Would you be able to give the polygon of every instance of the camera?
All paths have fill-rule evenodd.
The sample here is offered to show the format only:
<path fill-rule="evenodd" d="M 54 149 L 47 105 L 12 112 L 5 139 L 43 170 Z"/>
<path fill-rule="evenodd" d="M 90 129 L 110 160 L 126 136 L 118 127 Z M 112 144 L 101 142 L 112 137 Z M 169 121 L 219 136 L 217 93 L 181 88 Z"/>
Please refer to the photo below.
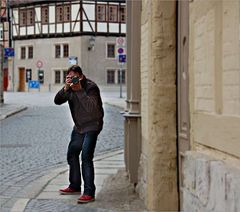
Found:
<path fill-rule="evenodd" d="M 75 85 L 79 83 L 80 78 L 76 76 L 75 75 L 72 79 L 72 83 Z"/>

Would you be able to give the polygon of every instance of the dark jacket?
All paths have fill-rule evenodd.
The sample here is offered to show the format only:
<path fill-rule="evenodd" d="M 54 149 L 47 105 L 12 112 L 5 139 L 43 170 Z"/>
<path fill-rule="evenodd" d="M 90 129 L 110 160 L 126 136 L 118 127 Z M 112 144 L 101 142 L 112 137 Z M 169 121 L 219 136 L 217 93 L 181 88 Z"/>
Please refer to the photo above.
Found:
<path fill-rule="evenodd" d="M 102 105 L 102 99 L 101 101 L 100 91 L 98 87 L 95 83 L 88 79 L 84 75 L 84 77 L 81 81 L 82 90 L 78 91 L 72 91 L 71 88 L 65 92 L 63 88 L 57 93 L 54 100 L 55 104 L 60 105 L 68 101 L 72 116 L 75 126 L 74 126 L 80 133 L 84 133 L 90 131 L 102 131 L 104 113 Z"/>

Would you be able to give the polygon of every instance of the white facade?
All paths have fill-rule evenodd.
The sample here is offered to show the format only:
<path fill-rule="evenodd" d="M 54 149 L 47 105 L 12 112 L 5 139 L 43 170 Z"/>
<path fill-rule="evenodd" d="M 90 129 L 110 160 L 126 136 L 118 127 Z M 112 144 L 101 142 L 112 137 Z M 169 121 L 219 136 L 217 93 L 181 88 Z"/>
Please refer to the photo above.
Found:
<path fill-rule="evenodd" d="M 40 39 L 20 40 L 15 42 L 15 47 L 16 55 L 14 61 L 14 76 L 10 71 L 10 78 L 14 77 L 14 91 L 19 91 L 20 75 L 21 70 L 25 70 L 25 76 L 26 70 L 30 69 L 32 75 L 31 80 L 38 80 L 38 71 L 39 69 L 44 71 L 44 82 L 40 89 L 43 91 L 58 89 L 64 84 L 64 73 L 71 65 L 69 62 L 69 57 L 63 57 L 63 45 L 68 44 L 69 52 L 69 56 L 77 57 L 78 63 L 82 68 L 84 74 L 99 85 L 107 85 L 113 83 L 108 83 L 107 74 L 109 70 L 115 70 L 114 80 L 114 84 L 118 84 L 119 80 L 118 81 L 119 76 L 118 71 L 121 67 L 118 63 L 116 58 L 107 58 L 107 44 L 115 44 L 116 37 L 96 37 L 94 49 L 88 51 L 90 36 L 78 36 L 80 37 L 60 38 Z M 60 58 L 55 58 L 55 45 L 61 45 L 61 53 Z M 28 47 L 33 46 L 33 58 L 29 59 Z M 21 49 L 24 46 L 26 50 L 25 59 L 21 59 Z M 56 78 L 56 71 L 60 73 L 60 82 Z M 28 84 L 25 80 L 25 92 L 28 88 Z M 37 66 L 40 60 L 42 67 L 38 68 Z M 13 89 L 9 86 L 9 90 Z"/>
<path fill-rule="evenodd" d="M 40 91 L 52 90 L 63 86 L 66 71 L 71 65 L 69 62 L 69 57 L 77 58 L 78 66 L 79 64 L 82 68 L 85 75 L 100 85 L 116 84 L 120 84 L 120 69 L 124 71 L 122 77 L 123 83 L 125 83 L 125 65 L 120 66 L 116 58 L 117 54 L 116 41 L 116 37 L 125 37 L 126 30 L 125 15 L 125 2 L 121 0 L 112 2 L 106 1 L 84 1 L 55 1 L 27 2 L 16 5 L 12 5 L 12 20 L 13 43 L 15 51 L 15 57 L 10 61 L 9 70 L 9 85 L 8 90 L 21 91 L 28 91 L 28 79 L 33 80 L 39 80 L 39 69 L 44 75 Z"/>

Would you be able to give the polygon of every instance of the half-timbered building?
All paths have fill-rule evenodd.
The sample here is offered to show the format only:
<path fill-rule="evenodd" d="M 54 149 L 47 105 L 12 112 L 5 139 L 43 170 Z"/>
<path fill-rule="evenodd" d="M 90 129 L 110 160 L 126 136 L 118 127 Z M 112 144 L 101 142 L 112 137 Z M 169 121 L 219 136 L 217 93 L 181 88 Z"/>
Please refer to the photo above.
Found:
<path fill-rule="evenodd" d="M 3 102 L 3 93 L 4 89 L 5 91 L 7 90 L 8 82 L 8 61 L 4 54 L 4 49 L 9 47 L 9 24 L 8 20 L 9 16 L 8 17 L 7 1 L 5 0 L 1 0 L 0 3 L 0 102 Z"/>
<path fill-rule="evenodd" d="M 52 90 L 63 85 L 68 67 L 72 64 L 79 64 L 82 68 L 85 74 L 100 85 L 118 84 L 121 80 L 125 84 L 125 67 L 120 67 L 116 59 L 116 37 L 125 37 L 126 31 L 126 9 L 125 0 L 70 0 L 66 1 L 58 0 L 39 0 L 31 1 L 26 0 L 22 1 L 11 1 L 12 31 L 12 35 L 15 52 L 15 56 L 13 65 L 14 75 L 14 82 L 13 89 L 19 91 L 26 91 L 29 80 L 39 80 L 41 84 L 41 90 Z"/>

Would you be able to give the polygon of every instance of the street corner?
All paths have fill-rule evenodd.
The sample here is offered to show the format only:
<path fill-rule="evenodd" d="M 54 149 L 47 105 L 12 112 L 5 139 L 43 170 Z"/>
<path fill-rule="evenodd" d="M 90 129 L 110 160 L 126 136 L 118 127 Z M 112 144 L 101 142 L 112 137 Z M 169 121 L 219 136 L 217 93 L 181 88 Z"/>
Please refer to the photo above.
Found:
<path fill-rule="evenodd" d="M 1 111 L 0 109 L 0 121 L 5 119 L 13 115 L 23 111 L 27 109 L 27 106 L 23 105 L 7 104 L 2 104 L 0 107 Z"/>

